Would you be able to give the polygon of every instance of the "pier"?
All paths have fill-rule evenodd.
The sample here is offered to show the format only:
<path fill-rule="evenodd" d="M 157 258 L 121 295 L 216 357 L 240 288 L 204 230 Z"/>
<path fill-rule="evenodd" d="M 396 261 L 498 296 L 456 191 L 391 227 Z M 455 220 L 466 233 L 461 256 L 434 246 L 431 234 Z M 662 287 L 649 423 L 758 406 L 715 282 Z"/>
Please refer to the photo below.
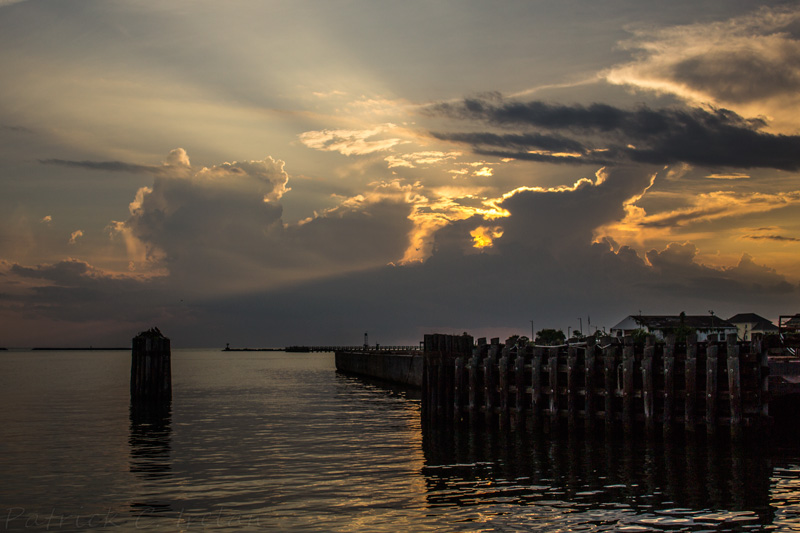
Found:
<path fill-rule="evenodd" d="M 335 350 L 335 362 L 337 370 L 346 373 L 383 381 L 394 384 L 415 388 L 423 388 L 423 354 L 420 349 L 370 350 L 361 349 L 355 350 Z"/>
<path fill-rule="evenodd" d="M 370 346 L 364 345 L 353 346 L 321 345 L 296 345 L 279 348 L 231 348 L 229 345 L 221 351 L 283 351 L 292 353 L 327 352 L 359 352 L 382 353 L 421 353 L 423 348 L 419 345 L 407 346 L 390 346 L 374 345 Z"/>
<path fill-rule="evenodd" d="M 721 341 L 698 342 L 695 335 L 682 342 L 671 336 L 661 343 L 650 336 L 644 344 L 635 344 L 632 338 L 589 338 L 586 342 L 559 346 L 527 346 L 501 345 L 498 338 L 487 344 L 483 338 L 474 346 L 471 336 L 425 335 L 422 416 L 429 421 L 446 423 L 483 418 L 490 423 L 547 425 L 551 427 L 564 423 L 574 430 L 581 426 L 587 429 L 645 428 L 650 435 L 661 431 L 665 436 L 675 431 L 714 433 L 722 427 L 736 434 L 747 428 L 762 427 L 769 422 L 769 364 L 766 350 L 762 350 L 759 342 L 738 342 L 734 334 Z"/>

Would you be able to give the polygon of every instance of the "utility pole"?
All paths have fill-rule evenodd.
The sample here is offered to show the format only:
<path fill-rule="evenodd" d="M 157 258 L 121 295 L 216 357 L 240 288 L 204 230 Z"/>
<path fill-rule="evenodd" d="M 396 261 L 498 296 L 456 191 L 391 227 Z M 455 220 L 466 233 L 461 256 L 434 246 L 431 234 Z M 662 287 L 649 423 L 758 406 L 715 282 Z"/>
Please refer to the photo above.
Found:
<path fill-rule="evenodd" d="M 579 328 L 579 333 L 582 334 L 582 318 L 580 317 L 578 317 L 580 329 Z"/>
<path fill-rule="evenodd" d="M 535 341 L 534 324 L 533 320 L 530 320 L 531 328 L 531 337 L 530 339 L 532 343 Z"/>

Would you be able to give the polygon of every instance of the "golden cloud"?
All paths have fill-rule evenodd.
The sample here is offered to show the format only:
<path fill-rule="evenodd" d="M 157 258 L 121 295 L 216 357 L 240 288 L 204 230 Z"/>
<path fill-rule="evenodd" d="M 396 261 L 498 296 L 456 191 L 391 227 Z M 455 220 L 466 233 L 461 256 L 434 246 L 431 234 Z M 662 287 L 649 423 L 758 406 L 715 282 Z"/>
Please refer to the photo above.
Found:
<path fill-rule="evenodd" d="M 307 147 L 322 151 L 335 151 L 347 156 L 356 155 L 364 155 L 388 150 L 403 142 L 400 138 L 376 138 L 395 128 L 395 124 L 386 124 L 371 129 L 363 130 L 346 130 L 342 129 L 336 130 L 308 131 L 299 135 L 300 141 Z"/>

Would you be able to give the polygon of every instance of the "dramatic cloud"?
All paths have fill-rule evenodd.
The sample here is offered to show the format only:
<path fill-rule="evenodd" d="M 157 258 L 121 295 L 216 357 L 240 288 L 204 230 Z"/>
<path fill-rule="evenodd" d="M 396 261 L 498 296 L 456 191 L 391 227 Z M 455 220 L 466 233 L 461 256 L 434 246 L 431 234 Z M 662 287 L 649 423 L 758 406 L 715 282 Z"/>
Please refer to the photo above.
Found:
<path fill-rule="evenodd" d="M 443 103 L 429 109 L 430 114 L 482 123 L 500 128 L 535 128 L 561 131 L 559 135 L 524 132 L 511 134 L 479 133 L 432 133 L 435 138 L 472 145 L 475 154 L 553 163 L 610 164 L 629 162 L 653 164 L 687 163 L 699 166 L 800 170 L 800 135 L 776 135 L 761 131 L 765 124 L 762 119 L 746 119 L 729 110 L 692 108 L 677 109 L 652 109 L 645 107 L 627 110 L 604 104 L 594 104 L 589 106 L 552 104 L 538 101 L 528 102 L 509 101 L 496 97 L 492 99 L 468 99 L 459 104 Z"/>
<path fill-rule="evenodd" d="M 130 207 L 130 217 L 127 221 L 114 223 L 114 227 L 125 239 L 130 253 L 145 254 L 131 257 L 132 261 L 158 264 L 163 261 L 171 265 L 189 266 L 196 260 L 214 263 L 239 261 L 250 254 L 253 245 L 271 226 L 280 225 L 281 207 L 272 204 L 287 190 L 288 175 L 283 169 L 283 162 L 270 158 L 260 161 L 226 163 L 208 168 L 192 169 L 184 151 L 173 151 L 165 167 L 177 169 L 171 173 L 159 172 L 152 186 L 140 189 Z"/>
<path fill-rule="evenodd" d="M 780 302 L 788 305 L 796 295 L 796 288 L 772 270 L 745 254 L 734 267 L 714 268 L 699 263 L 695 246 L 690 243 L 675 243 L 642 256 L 624 245 L 614 252 L 608 242 L 591 243 L 593 229 L 621 217 L 625 202 L 640 195 L 653 183 L 651 174 L 633 168 L 601 172 L 595 181 L 583 180 L 572 187 L 555 190 L 522 189 L 509 194 L 500 204 L 509 214 L 489 225 L 478 216 L 451 223 L 436 233 L 433 255 L 424 263 L 382 268 L 297 287 L 290 291 L 276 290 L 263 298 L 281 305 L 282 312 L 273 328 L 300 327 L 318 332 L 321 337 L 346 340 L 367 329 L 372 337 L 412 341 L 429 331 L 458 332 L 467 330 L 479 336 L 524 333 L 533 319 L 537 329 L 577 324 L 576 317 L 589 315 L 599 324 L 609 325 L 626 315 L 640 311 L 658 313 L 705 313 L 711 306 L 719 316 L 729 316 L 748 308 L 760 312 Z M 268 312 L 256 297 L 242 297 L 234 306 Z M 485 243 L 484 237 L 491 236 L 492 246 L 485 246 L 486 253 L 476 253 L 475 240 Z M 355 311 L 347 317 L 333 312 L 342 306 Z"/>
<path fill-rule="evenodd" d="M 636 60 L 607 70 L 603 75 L 609 82 L 674 94 L 696 103 L 714 103 L 731 107 L 746 113 L 764 113 L 774 117 L 781 125 L 789 125 L 789 131 L 794 131 L 800 95 L 800 10 L 795 5 L 779 8 L 762 8 L 752 14 L 718 22 L 692 24 L 659 29 L 647 28 L 634 29 L 634 37 L 623 44 L 626 48 L 637 52 Z M 790 122 L 785 122 L 787 111 L 790 116 Z"/>
<path fill-rule="evenodd" d="M 346 344 L 366 330 L 382 343 L 415 342 L 423 333 L 470 331 L 478 335 L 501 335 L 525 332 L 530 319 L 541 327 L 563 327 L 586 313 L 605 326 L 640 309 L 651 313 L 706 312 L 711 298 L 720 317 L 745 310 L 757 312 L 796 298 L 796 287 L 752 257 L 745 256 L 733 267 L 713 268 L 700 263 L 693 243 L 676 243 L 641 256 L 628 247 L 593 241 L 595 229 L 624 218 L 627 206 L 653 185 L 655 169 L 645 171 L 636 167 L 601 170 L 593 180 L 582 179 L 567 188 L 518 188 L 497 201 L 492 210 L 443 224 L 429 236 L 435 242 L 428 260 L 395 267 L 375 259 L 401 254 L 413 229 L 409 202 L 423 202 L 416 191 L 397 182 L 377 184 L 369 195 L 347 199 L 338 207 L 295 226 L 282 225 L 277 207 L 263 200 L 287 182 L 281 163 L 268 159 L 191 171 L 183 177 L 156 176 L 152 187 L 141 190 L 123 227 L 150 248 L 159 247 L 169 271 L 158 277 L 111 275 L 77 260 L 32 267 L 11 265 L 3 276 L 6 298 L 0 301 L 0 313 L 9 316 L 27 301 L 26 316 L 39 323 L 106 320 L 135 329 L 134 323 L 155 321 L 173 337 L 210 346 L 232 341 L 252 345 L 328 342 Z M 218 291 L 221 279 L 229 281 L 226 291 Z M 323 264 L 324 276 L 309 266 Z M 252 283 L 257 276 L 268 276 L 265 283 Z M 226 181 L 232 180 L 232 191 L 224 191 Z"/>
<path fill-rule="evenodd" d="M 69 240 L 69 244 L 74 244 L 76 243 L 78 238 L 82 237 L 84 234 L 82 230 L 77 230 L 72 232 Z"/>
<path fill-rule="evenodd" d="M 282 161 L 268 157 L 260 161 L 235 162 L 197 169 L 192 167 L 184 151 L 173 151 L 163 171 L 156 175 L 152 186 L 140 189 L 130 207 L 130 218 L 112 223 L 114 233 L 124 238 L 132 264 L 140 273 L 166 268 L 175 283 L 193 290 L 234 291 L 261 288 L 385 264 L 399 260 L 408 244 L 409 210 L 402 193 L 385 189 L 386 193 L 347 199 L 337 208 L 328 210 L 291 227 L 283 222 L 280 199 L 288 190 L 289 178 Z"/>

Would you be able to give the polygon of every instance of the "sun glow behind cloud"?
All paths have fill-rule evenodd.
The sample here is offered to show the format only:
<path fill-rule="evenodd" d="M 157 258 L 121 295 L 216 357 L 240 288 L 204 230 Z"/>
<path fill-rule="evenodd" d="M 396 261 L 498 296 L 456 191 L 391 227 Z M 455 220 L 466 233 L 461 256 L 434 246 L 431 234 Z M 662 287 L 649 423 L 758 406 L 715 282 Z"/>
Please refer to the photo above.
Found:
<path fill-rule="evenodd" d="M 503 236 L 503 228 L 499 226 L 490 227 L 484 226 L 480 226 L 469 232 L 473 239 L 473 246 L 478 249 L 489 248 L 493 246 L 494 240 Z"/>

